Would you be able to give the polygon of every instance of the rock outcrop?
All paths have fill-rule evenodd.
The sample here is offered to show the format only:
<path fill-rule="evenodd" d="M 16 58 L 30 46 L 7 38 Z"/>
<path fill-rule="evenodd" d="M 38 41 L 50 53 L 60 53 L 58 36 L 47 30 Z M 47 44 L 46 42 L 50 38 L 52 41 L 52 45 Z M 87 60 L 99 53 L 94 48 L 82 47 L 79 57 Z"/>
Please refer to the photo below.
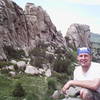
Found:
<path fill-rule="evenodd" d="M 40 6 L 36 7 L 35 5 L 31 3 L 27 3 L 24 10 L 20 7 L 14 2 L 10 0 L 0 0 L 0 60 L 7 59 L 8 59 L 7 54 L 9 47 L 14 49 L 15 50 L 24 50 L 26 55 L 28 55 L 28 52 L 35 47 L 40 40 L 45 42 L 49 44 L 54 44 L 58 46 L 65 46 L 65 43 L 64 38 L 63 38 L 61 33 L 57 31 L 56 27 L 54 25 L 51 20 L 49 16 Z"/>
<path fill-rule="evenodd" d="M 91 46 L 90 41 L 89 37 L 90 39 L 90 29 L 88 25 L 78 24 L 73 24 L 69 26 L 71 27 L 68 28 L 68 30 L 66 34 L 66 38 L 65 36 L 66 40 L 66 41 L 69 46 L 70 47 L 75 48 L 85 46 L 90 47 Z"/>

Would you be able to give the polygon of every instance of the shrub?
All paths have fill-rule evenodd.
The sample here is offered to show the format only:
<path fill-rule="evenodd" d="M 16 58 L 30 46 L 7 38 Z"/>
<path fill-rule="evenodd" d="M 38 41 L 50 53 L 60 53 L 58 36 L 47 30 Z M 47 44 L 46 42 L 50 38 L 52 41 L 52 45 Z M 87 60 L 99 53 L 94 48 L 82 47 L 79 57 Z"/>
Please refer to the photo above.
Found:
<path fill-rule="evenodd" d="M 46 52 L 47 47 L 44 43 L 43 41 L 39 41 L 36 45 L 36 47 L 32 50 L 29 52 L 30 57 L 31 55 L 35 56 L 39 56 L 44 57 L 46 56 L 45 50 Z"/>
<path fill-rule="evenodd" d="M 15 50 L 13 47 L 9 46 L 4 46 L 3 48 L 6 54 L 8 59 L 13 59 L 11 58 L 15 59 L 19 59 L 23 57 L 24 55 L 25 57 L 25 52 L 22 50 Z"/>
<path fill-rule="evenodd" d="M 52 89 L 56 90 L 57 89 L 56 85 L 57 81 L 55 79 L 51 78 L 49 78 L 48 81 L 48 89 Z"/>
<path fill-rule="evenodd" d="M 14 90 L 13 89 L 12 95 L 15 97 L 22 97 L 26 95 L 25 91 L 22 86 L 21 83 L 17 83 Z"/>
<path fill-rule="evenodd" d="M 0 67 L 2 70 L 2 68 L 10 65 L 14 65 L 13 64 L 7 61 L 0 61 Z"/>
<path fill-rule="evenodd" d="M 50 54 L 49 54 L 45 57 L 47 58 L 49 63 L 53 63 L 54 59 L 54 56 Z"/>
<path fill-rule="evenodd" d="M 1 72 L 1 74 L 6 74 L 6 76 L 9 72 L 9 70 L 7 69 L 2 69 Z"/>
<path fill-rule="evenodd" d="M 66 73 L 67 71 L 67 67 L 70 66 L 70 60 L 68 59 L 63 58 L 62 56 L 58 55 L 57 58 L 54 63 L 53 68 L 55 71 L 62 73 Z"/>
<path fill-rule="evenodd" d="M 8 74 L 10 70 L 11 69 L 7 69 L 6 67 L 12 65 L 14 65 L 8 61 L 0 61 L 0 65 L 1 73 L 4 74 Z"/>
<path fill-rule="evenodd" d="M 48 88 L 47 93 L 48 97 L 52 95 L 55 90 L 57 89 L 56 85 L 57 81 L 53 78 L 49 78 L 48 81 L 47 85 L 48 83 Z"/>
<path fill-rule="evenodd" d="M 54 71 L 53 74 L 53 76 L 57 78 L 57 79 L 61 84 L 65 84 L 65 81 L 66 83 L 69 79 L 69 75 L 68 77 L 67 73 L 59 73 Z"/>
<path fill-rule="evenodd" d="M 31 62 L 30 63 L 35 66 L 41 68 L 43 63 L 46 61 L 46 49 L 43 45 L 43 48 L 41 44 L 39 44 L 39 45 L 34 48 L 34 49 L 29 52 L 29 55 L 31 59 Z"/>
<path fill-rule="evenodd" d="M 72 75 L 74 68 L 74 64 L 76 61 L 76 50 L 70 51 L 71 50 L 67 50 L 63 48 L 65 50 L 59 50 L 59 53 L 57 50 L 56 54 L 57 52 L 56 60 L 55 58 L 52 68 L 53 66 L 54 71 L 61 73 L 65 73 L 69 76 L 73 76 Z M 59 49 L 60 49 L 60 48 L 59 47 Z M 62 51 L 63 51 L 63 52 L 62 53 Z"/>
<path fill-rule="evenodd" d="M 62 50 L 59 46 L 57 49 L 56 47 L 55 53 L 58 54 L 65 54 L 66 52 L 66 51 L 63 47 Z"/>
<path fill-rule="evenodd" d="M 35 48 L 31 51 L 29 53 L 30 57 L 34 56 L 39 57 L 45 57 L 46 56 L 45 49 L 39 48 L 35 47 L 37 48 Z"/>
<path fill-rule="evenodd" d="M 42 68 L 43 59 L 38 57 L 36 57 L 34 63 L 35 66 L 39 68 Z"/>

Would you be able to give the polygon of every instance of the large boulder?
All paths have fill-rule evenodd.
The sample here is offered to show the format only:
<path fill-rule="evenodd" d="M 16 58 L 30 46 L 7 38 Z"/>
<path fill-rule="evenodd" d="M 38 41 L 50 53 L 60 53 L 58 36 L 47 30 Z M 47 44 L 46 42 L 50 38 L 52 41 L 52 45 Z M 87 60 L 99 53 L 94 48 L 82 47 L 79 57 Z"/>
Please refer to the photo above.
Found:
<path fill-rule="evenodd" d="M 39 74 L 39 72 L 37 68 L 33 66 L 29 65 L 27 67 L 26 65 L 25 73 L 33 75 L 35 75 Z"/>

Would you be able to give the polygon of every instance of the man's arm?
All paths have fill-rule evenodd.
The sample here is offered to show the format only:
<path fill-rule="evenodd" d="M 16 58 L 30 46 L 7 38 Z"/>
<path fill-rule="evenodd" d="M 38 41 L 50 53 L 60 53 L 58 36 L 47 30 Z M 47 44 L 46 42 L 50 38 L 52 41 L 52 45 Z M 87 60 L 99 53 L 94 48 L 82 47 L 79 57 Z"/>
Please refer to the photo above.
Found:
<path fill-rule="evenodd" d="M 75 80 L 71 80 L 66 83 L 62 89 L 62 93 L 63 91 L 65 93 L 68 88 L 72 86 L 77 86 L 90 89 L 93 90 L 97 90 L 100 86 L 100 77 L 99 79 L 89 80 L 79 81 Z"/>

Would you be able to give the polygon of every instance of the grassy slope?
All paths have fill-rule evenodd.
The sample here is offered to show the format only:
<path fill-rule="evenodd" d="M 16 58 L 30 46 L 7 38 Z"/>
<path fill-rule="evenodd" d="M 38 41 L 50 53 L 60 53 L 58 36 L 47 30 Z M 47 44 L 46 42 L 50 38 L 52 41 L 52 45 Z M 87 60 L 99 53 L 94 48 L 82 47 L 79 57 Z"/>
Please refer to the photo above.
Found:
<path fill-rule="evenodd" d="M 0 75 L 0 100 L 53 100 L 50 97 L 51 93 L 54 92 L 55 88 L 55 84 L 57 81 L 55 77 L 48 78 L 48 79 L 46 77 L 40 76 L 42 77 L 36 76 L 32 77 L 34 76 L 24 75 L 20 75 L 13 78 L 3 75 Z M 17 83 L 20 82 L 22 86 L 26 93 L 24 97 L 19 97 L 19 98 L 12 96 L 12 93 L 15 88 L 16 84 Z M 49 82 L 50 85 L 51 83 L 51 85 L 48 89 L 48 80 L 50 80 L 50 79 L 53 81 Z M 53 89 L 50 88 L 54 87 L 53 88 Z"/>
<path fill-rule="evenodd" d="M 0 75 L 0 100 L 14 100 L 18 99 L 18 100 L 20 99 L 12 96 L 12 91 L 14 90 L 16 83 L 20 82 L 26 93 L 26 96 L 22 97 L 21 100 L 25 99 L 26 100 L 36 100 L 34 99 L 38 100 L 36 99 L 41 100 L 43 100 L 44 95 L 46 94 L 47 88 L 47 83 L 45 78 L 44 77 L 40 77 L 34 76 L 36 77 L 24 75 L 18 76 L 15 78 L 8 77 L 3 75 Z"/>

